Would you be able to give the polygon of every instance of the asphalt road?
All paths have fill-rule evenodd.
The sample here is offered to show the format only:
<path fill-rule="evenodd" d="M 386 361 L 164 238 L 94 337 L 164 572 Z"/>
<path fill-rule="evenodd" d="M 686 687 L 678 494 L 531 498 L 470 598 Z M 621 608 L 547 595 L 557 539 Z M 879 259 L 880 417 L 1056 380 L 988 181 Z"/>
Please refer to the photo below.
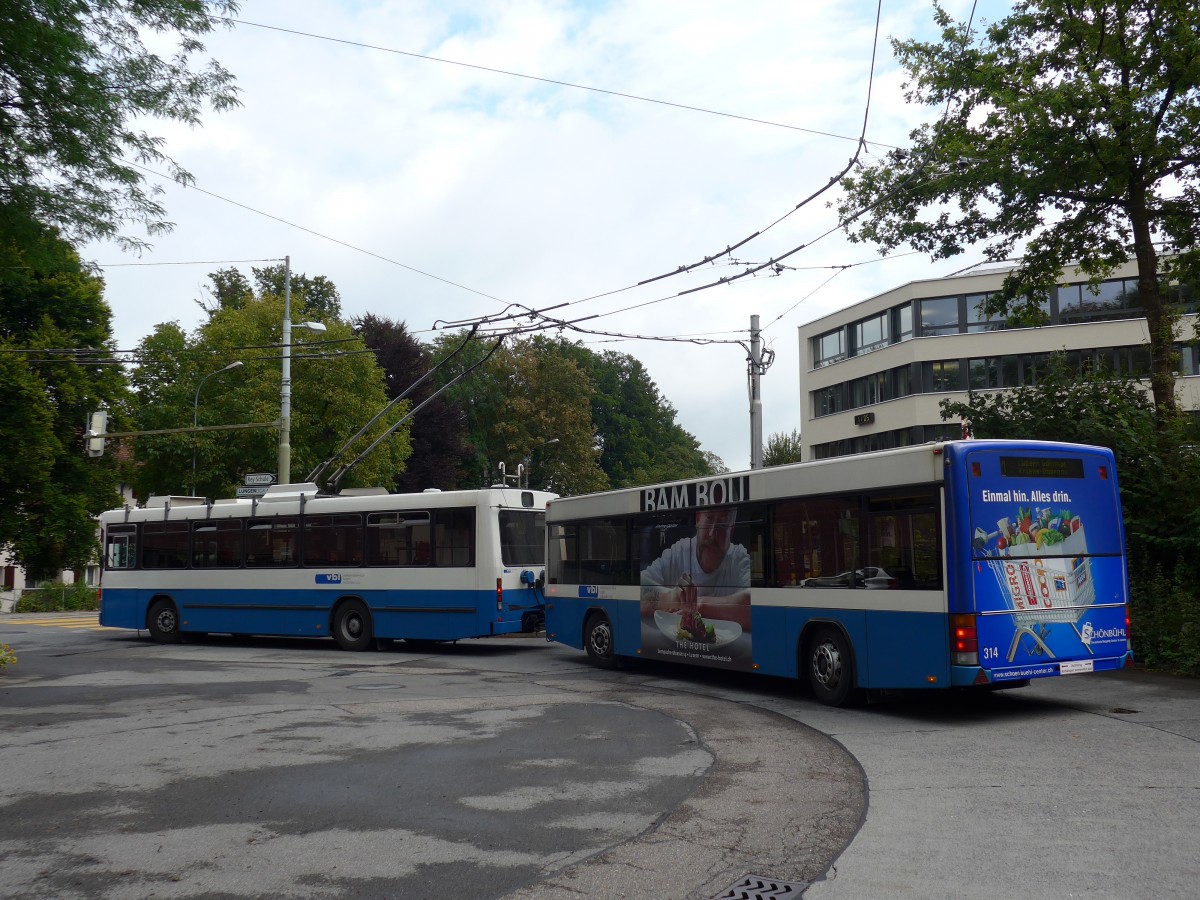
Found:
<path fill-rule="evenodd" d="M 860 768 L 835 742 L 773 710 L 654 687 L 655 673 L 597 673 L 580 654 L 530 638 L 464 642 L 437 652 L 342 653 L 329 642 L 211 639 L 163 648 L 127 632 L 67 628 L 66 617 L 41 625 L 18 616 L 0 619 L 0 639 L 16 647 L 21 662 L 0 678 L 0 863 L 0 896 L 16 898 L 283 897 L 712 897 L 752 872 L 797 882 L 819 878 L 859 825 L 865 798 Z"/>
<path fill-rule="evenodd" d="M 808 898 L 1196 897 L 1200 890 L 1200 684 L 1138 672 L 1047 680 L 1027 689 L 987 695 L 897 697 L 859 710 L 828 710 L 783 681 L 643 664 L 611 673 L 592 669 L 577 652 L 529 638 L 464 642 L 439 652 L 343 654 L 330 643 L 220 639 L 164 648 L 125 632 L 37 625 L 30 616 L 2 616 L 0 640 L 16 647 L 22 661 L 0 677 L 0 897 L 310 897 L 715 898 L 749 875 L 765 876 Z"/>

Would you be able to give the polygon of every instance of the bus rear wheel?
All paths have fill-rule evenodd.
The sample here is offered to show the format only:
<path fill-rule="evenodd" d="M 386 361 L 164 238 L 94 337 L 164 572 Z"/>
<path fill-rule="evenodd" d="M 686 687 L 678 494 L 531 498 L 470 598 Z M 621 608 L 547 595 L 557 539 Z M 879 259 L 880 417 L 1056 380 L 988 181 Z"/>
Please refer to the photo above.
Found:
<path fill-rule="evenodd" d="M 617 663 L 614 646 L 614 638 L 612 626 L 607 616 L 602 613 L 593 613 L 586 621 L 584 631 L 584 644 L 589 660 L 596 666 L 607 669 L 616 668 Z"/>
<path fill-rule="evenodd" d="M 170 599 L 160 598 L 150 606 L 147 616 L 147 628 L 152 639 L 156 642 L 162 644 L 180 643 L 181 639 L 179 616 L 176 606 Z"/>
<path fill-rule="evenodd" d="M 333 636 L 341 649 L 351 651 L 361 651 L 373 646 L 373 630 L 369 611 L 364 603 L 358 600 L 348 600 L 339 605 L 334 615 L 332 626 Z"/>
<path fill-rule="evenodd" d="M 816 697 L 820 702 L 833 706 L 842 706 L 848 702 L 854 688 L 855 678 L 853 662 L 847 640 L 839 629 L 826 627 L 818 630 L 808 643 L 807 666 L 810 684 Z"/>

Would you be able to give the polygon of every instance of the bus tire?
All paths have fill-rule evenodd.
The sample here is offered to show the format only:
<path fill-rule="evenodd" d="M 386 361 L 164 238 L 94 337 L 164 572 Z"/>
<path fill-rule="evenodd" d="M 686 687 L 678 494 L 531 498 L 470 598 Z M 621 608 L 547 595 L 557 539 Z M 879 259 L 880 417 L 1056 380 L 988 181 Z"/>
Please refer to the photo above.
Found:
<path fill-rule="evenodd" d="M 807 643 L 806 664 L 810 684 L 817 700 L 834 707 L 846 705 L 851 698 L 855 685 L 854 665 L 848 641 L 840 629 L 828 626 L 817 629 Z"/>
<path fill-rule="evenodd" d="M 365 651 L 374 645 L 373 629 L 369 610 L 361 600 L 351 599 L 343 602 L 337 607 L 334 613 L 331 629 L 334 638 L 341 649 L 349 651 Z"/>
<path fill-rule="evenodd" d="M 147 629 L 155 642 L 162 644 L 172 644 L 181 642 L 180 620 L 178 611 L 173 601 L 167 598 L 159 598 L 152 603 L 147 614 Z"/>
<path fill-rule="evenodd" d="M 613 669 L 617 668 L 617 659 L 615 654 L 613 629 L 610 621 L 606 614 L 599 612 L 594 612 L 588 616 L 584 628 L 584 646 L 590 662 L 600 668 Z"/>

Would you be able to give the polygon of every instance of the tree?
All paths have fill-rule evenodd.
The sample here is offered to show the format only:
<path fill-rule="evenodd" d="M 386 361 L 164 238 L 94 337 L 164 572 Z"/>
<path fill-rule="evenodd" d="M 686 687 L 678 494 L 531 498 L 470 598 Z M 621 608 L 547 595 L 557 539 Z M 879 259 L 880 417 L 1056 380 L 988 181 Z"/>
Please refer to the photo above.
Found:
<path fill-rule="evenodd" d="M 789 434 L 779 432 L 771 434 L 768 438 L 763 456 L 763 466 L 767 467 L 788 464 L 802 461 L 802 450 L 801 437 L 798 430 L 794 430 Z"/>
<path fill-rule="evenodd" d="M 485 476 L 485 482 L 497 481 L 500 463 L 504 463 L 507 475 L 515 475 L 519 466 L 532 466 L 535 454 L 540 462 L 530 475 L 529 486 L 565 494 L 576 494 L 604 489 L 609 483 L 599 464 L 599 448 L 589 409 L 594 388 L 575 362 L 555 352 L 546 338 L 539 336 L 526 339 L 508 339 L 484 364 L 447 391 L 466 415 L 471 471 Z M 497 341 L 493 338 L 473 339 L 439 377 L 443 384 L 470 366 L 484 359 Z M 434 355 L 440 362 L 462 343 L 465 333 L 443 335 L 436 341 Z"/>
<path fill-rule="evenodd" d="M 174 323 L 161 324 L 139 345 L 138 364 L 131 378 L 137 398 L 137 422 L 139 430 L 190 427 L 194 416 L 203 425 L 274 423 L 280 418 L 281 366 L 277 348 L 281 337 L 283 299 L 267 296 L 250 300 L 244 306 L 216 309 L 194 335 L 187 335 Z M 346 322 L 330 322 L 326 334 L 315 340 L 294 332 L 292 354 L 292 480 L 300 481 L 333 454 L 388 403 L 382 371 Z M 193 458 L 196 462 L 196 493 L 208 496 L 230 496 L 247 473 L 276 471 L 279 435 L 275 428 L 137 438 L 138 469 L 133 482 L 138 496 L 191 491 Z M 406 429 L 402 429 L 370 454 L 347 478 L 343 485 L 391 485 L 410 451 Z M 340 461 L 349 462 L 395 420 L 379 421 Z M 201 385 L 200 380 L 237 359 L 244 366 Z M 301 307 L 296 315 L 309 313 Z"/>
<path fill-rule="evenodd" d="M 290 276 L 290 289 L 293 306 L 304 308 L 311 317 L 320 320 L 341 317 L 340 295 L 334 283 L 325 276 L 319 275 L 311 278 L 302 273 L 298 274 L 293 272 Z M 271 295 L 283 298 L 285 291 L 285 281 L 289 280 L 285 265 L 281 263 L 261 268 L 251 267 L 259 297 Z"/>
<path fill-rule="evenodd" d="M 338 319 L 341 315 L 341 298 L 335 284 L 325 276 L 320 275 L 310 278 L 304 274 L 290 273 L 290 279 L 284 263 L 263 267 L 251 267 L 255 286 L 236 268 L 221 269 L 208 274 L 213 286 L 208 289 L 216 304 L 199 301 L 201 308 L 210 313 L 222 308 L 241 308 L 254 299 L 272 296 L 284 299 L 289 280 L 291 304 L 295 310 L 305 309 L 307 315 L 317 320 Z"/>
<path fill-rule="evenodd" d="M 0 431 L 7 439 L 9 451 L 0 463 L 0 542 L 35 581 L 51 577 L 68 568 L 79 574 L 95 557 L 95 515 L 119 504 L 117 465 L 111 453 L 94 460 L 85 454 L 83 440 L 90 412 L 103 408 L 110 411 L 109 430 L 120 430 L 127 398 L 123 374 L 111 358 L 111 311 L 102 297 L 103 283 L 85 271 L 78 257 L 56 231 L 9 212 L 0 227 Z"/>
<path fill-rule="evenodd" d="M 410 394 L 403 409 L 410 409 L 428 401 L 409 422 L 412 453 L 403 472 L 396 475 L 395 484 L 397 491 L 415 492 L 434 487 L 444 489 L 457 488 L 467 483 L 469 450 L 466 445 L 466 418 L 461 408 L 445 395 L 429 399 L 442 383 L 432 376 Z M 365 345 L 371 349 L 384 373 L 388 398 L 393 399 L 408 389 L 433 367 L 433 354 L 409 333 L 404 324 L 369 315 L 358 322 Z M 402 415 L 402 411 L 395 411 L 395 419 Z"/>
<path fill-rule="evenodd" d="M 211 30 L 221 15 L 237 13 L 238 0 L 62 0 L 50 3 L 5 3 L 0 48 L 0 206 L 21 210 L 28 218 L 58 227 L 69 242 L 110 237 L 127 246 L 145 246 L 145 242 L 119 233 L 129 223 L 142 223 L 152 235 L 172 228 L 157 197 L 162 188 L 146 188 L 144 165 L 161 165 L 181 184 L 192 178 L 162 151 L 163 140 L 140 129 L 140 122 L 150 117 L 197 125 L 206 102 L 219 112 L 238 103 L 232 76 L 215 61 L 193 70 L 193 58 L 205 50 L 198 38 Z M 156 42 L 173 34 L 179 44 L 168 58 L 148 50 L 141 37 L 145 32 L 153 32 Z"/>
<path fill-rule="evenodd" d="M 641 362 L 630 355 L 607 351 L 599 354 L 578 343 L 560 339 L 545 346 L 573 360 L 586 373 L 594 389 L 591 396 L 592 418 L 601 448 L 600 464 L 613 488 L 651 484 L 715 474 L 726 471 L 720 458 L 701 451 L 697 439 L 676 422 L 676 410 L 663 396 Z"/>
<path fill-rule="evenodd" d="M 893 41 L 893 47 L 908 76 L 906 100 L 945 109 L 941 119 L 912 131 L 910 149 L 893 151 L 881 162 L 844 181 L 846 196 L 839 209 L 852 240 L 875 242 L 885 252 L 907 244 L 936 258 L 949 258 L 982 241 L 987 260 L 1009 259 L 1024 244 L 1022 260 L 982 312 L 1011 315 L 1028 324 L 1040 321 L 1039 301 L 1050 294 L 1063 269 L 1077 266 L 1095 286 L 1133 253 L 1139 268 L 1138 294 L 1147 319 L 1151 353 L 1151 385 L 1161 424 L 1175 411 L 1173 346 L 1178 315 L 1170 290 L 1171 281 L 1193 281 L 1200 266 L 1197 237 L 1200 232 L 1200 8 L 1188 0 L 1029 0 L 1015 4 L 1011 15 L 986 28 L 981 39 L 935 4 L 935 20 L 942 29 L 942 42 Z M 1159 258 L 1156 241 L 1176 247 L 1180 253 Z"/>

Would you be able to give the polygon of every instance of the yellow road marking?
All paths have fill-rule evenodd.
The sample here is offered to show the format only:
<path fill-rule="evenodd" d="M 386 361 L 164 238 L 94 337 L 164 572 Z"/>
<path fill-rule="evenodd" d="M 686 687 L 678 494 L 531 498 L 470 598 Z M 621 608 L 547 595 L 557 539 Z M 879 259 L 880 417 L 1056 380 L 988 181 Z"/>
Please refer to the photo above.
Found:
<path fill-rule="evenodd" d="M 21 616 L 0 618 L 0 626 L 7 625 L 11 627 L 33 626 L 46 627 L 44 626 L 59 627 L 76 630 L 85 629 L 99 629 L 103 627 L 99 625 L 97 613 L 91 614 L 29 617 Z"/>

